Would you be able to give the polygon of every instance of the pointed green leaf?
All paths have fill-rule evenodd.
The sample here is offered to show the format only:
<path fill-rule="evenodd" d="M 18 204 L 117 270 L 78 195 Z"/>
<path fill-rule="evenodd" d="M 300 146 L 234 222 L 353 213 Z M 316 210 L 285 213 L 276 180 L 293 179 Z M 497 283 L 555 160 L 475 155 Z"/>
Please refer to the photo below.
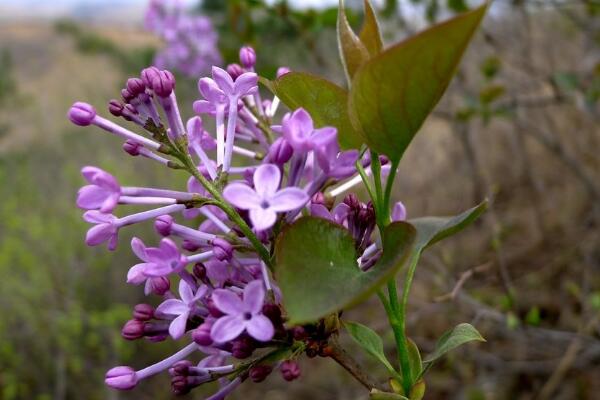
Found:
<path fill-rule="evenodd" d="M 352 78 L 356 72 L 369 58 L 369 52 L 358 36 L 354 32 L 351 27 L 345 14 L 344 1 L 340 0 L 338 11 L 337 31 L 338 41 L 338 46 L 342 63 L 349 83 L 352 81 Z"/>
<path fill-rule="evenodd" d="M 359 269 L 353 240 L 347 229 L 324 219 L 304 216 L 288 227 L 280 234 L 275 246 L 275 273 L 283 295 L 284 303 L 291 324 L 295 324 L 311 322 L 362 301 L 382 284 L 391 278 L 405 262 L 411 252 L 416 233 L 414 228 L 408 223 L 396 222 L 389 225 L 385 230 L 382 256 L 376 265 L 364 272 Z"/>
<path fill-rule="evenodd" d="M 362 143 L 360 135 L 356 132 L 350 121 L 346 104 L 348 94 L 346 90 L 327 80 L 307 73 L 295 72 L 290 72 L 273 81 L 261 80 L 284 104 L 292 110 L 301 107 L 308 111 L 317 127 L 328 126 L 335 126 L 338 131 L 338 140 L 342 149 L 359 148 Z"/>
<path fill-rule="evenodd" d="M 380 53 L 383 47 L 379 26 L 375 13 L 370 0 L 364 0 L 364 7 L 365 19 L 359 37 L 361 41 L 371 56 L 374 56 Z"/>
<path fill-rule="evenodd" d="M 386 357 L 384 353 L 383 341 L 378 334 L 368 327 L 359 323 L 347 321 L 343 324 L 351 336 L 364 350 L 383 364 L 394 377 L 397 373 Z"/>
<path fill-rule="evenodd" d="M 471 325 L 467 323 L 462 323 L 457 326 L 440 337 L 436 345 L 435 351 L 424 360 L 425 363 L 431 363 L 444 355 L 450 351 L 466 343 L 473 341 L 478 341 L 485 342 L 485 340 L 477 330 Z"/>
<path fill-rule="evenodd" d="M 409 338 L 407 341 L 408 346 L 407 346 L 409 358 L 411 377 L 411 382 L 416 382 L 421 375 L 423 368 L 420 352 L 415 342 Z"/>
<path fill-rule="evenodd" d="M 467 46 L 485 13 L 487 4 L 436 26 L 387 49 L 364 64 L 356 73 L 352 82 L 349 98 L 349 113 L 351 119 L 369 147 L 393 160 L 399 160 L 414 136 L 445 91 Z"/>
<path fill-rule="evenodd" d="M 436 243 L 460 231 L 473 222 L 487 209 L 487 200 L 478 205 L 454 217 L 424 217 L 408 220 L 417 230 L 417 238 L 415 247 L 415 251 L 419 251 Z"/>

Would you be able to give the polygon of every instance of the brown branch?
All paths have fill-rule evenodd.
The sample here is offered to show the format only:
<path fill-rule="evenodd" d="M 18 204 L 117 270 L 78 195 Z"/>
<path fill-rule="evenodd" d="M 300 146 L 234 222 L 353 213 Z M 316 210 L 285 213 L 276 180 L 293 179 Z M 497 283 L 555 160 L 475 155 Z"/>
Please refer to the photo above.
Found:
<path fill-rule="evenodd" d="M 487 262 L 487 263 L 474 267 L 462 273 L 456 283 L 453 289 L 448 293 L 437 297 L 433 300 L 436 302 L 452 301 L 456 298 L 466 281 L 476 274 L 489 270 L 493 266 L 493 262 Z"/>
<path fill-rule="evenodd" d="M 327 355 L 335 361 L 341 366 L 369 391 L 375 388 L 377 389 L 381 389 L 377 382 L 365 372 L 363 368 L 348 353 L 339 343 L 336 337 L 332 336 L 328 343 L 329 345 L 329 350 Z"/>

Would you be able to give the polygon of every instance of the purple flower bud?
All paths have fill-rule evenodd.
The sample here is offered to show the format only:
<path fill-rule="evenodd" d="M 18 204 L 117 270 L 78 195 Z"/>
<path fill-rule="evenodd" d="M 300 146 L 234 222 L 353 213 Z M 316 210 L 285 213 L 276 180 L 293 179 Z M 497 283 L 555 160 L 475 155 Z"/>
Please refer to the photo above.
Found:
<path fill-rule="evenodd" d="M 291 145 L 284 138 L 280 137 L 271 145 L 269 151 L 268 156 L 268 160 L 273 163 L 280 165 L 282 165 L 289 161 L 293 154 L 293 149 Z"/>
<path fill-rule="evenodd" d="M 92 122 L 96 116 L 96 111 L 93 106 L 87 103 L 81 102 L 75 102 L 69 110 L 68 115 L 69 120 L 76 125 L 81 126 L 89 126 Z"/>
<path fill-rule="evenodd" d="M 181 376 L 186 376 L 190 375 L 189 372 L 189 368 L 194 364 L 188 360 L 177 361 L 170 369 L 169 367 L 169 372 L 172 376 L 183 375 Z"/>
<path fill-rule="evenodd" d="M 121 102 L 115 99 L 113 99 L 109 101 L 108 109 L 110 113 L 116 117 L 121 117 L 122 115 L 123 110 L 124 106 Z"/>
<path fill-rule="evenodd" d="M 123 150 L 132 156 L 137 156 L 141 153 L 139 151 L 142 146 L 138 143 L 131 140 L 127 140 L 122 146 Z"/>
<path fill-rule="evenodd" d="M 287 381 L 292 381 L 300 377 L 301 373 L 300 368 L 297 362 L 292 360 L 288 360 L 283 362 L 280 366 L 280 370 L 284 379 Z"/>
<path fill-rule="evenodd" d="M 125 366 L 119 366 L 111 369 L 106 373 L 105 378 L 105 384 L 115 389 L 124 390 L 129 390 L 134 388 L 137 384 L 137 379 L 136 372 L 131 367 Z"/>
<path fill-rule="evenodd" d="M 216 306 L 213 300 L 212 299 L 208 299 L 206 303 L 206 307 L 212 317 L 219 318 L 224 315 Z"/>
<path fill-rule="evenodd" d="M 200 245 L 197 243 L 193 241 L 186 239 L 182 241 L 182 248 L 190 252 L 194 252 L 200 249 Z"/>
<path fill-rule="evenodd" d="M 132 94 L 130 95 L 136 96 L 144 92 L 146 88 L 146 86 L 141 78 L 131 78 L 127 80 L 126 86 L 127 90 Z"/>
<path fill-rule="evenodd" d="M 212 337 L 211 339 L 210 333 L 212 326 L 211 322 L 206 321 L 197 328 L 192 331 L 192 338 L 197 345 L 206 346 L 210 346 L 213 342 Z"/>
<path fill-rule="evenodd" d="M 126 322 L 121 331 L 121 335 L 124 339 L 129 340 L 136 340 L 144 336 L 144 321 L 133 319 Z"/>
<path fill-rule="evenodd" d="M 253 68 L 256 62 L 256 55 L 255 51 L 252 47 L 248 46 L 245 46 L 241 48 L 239 53 L 240 61 L 243 67 L 249 69 Z"/>
<path fill-rule="evenodd" d="M 256 348 L 254 341 L 250 338 L 246 336 L 243 336 L 232 342 L 232 354 L 234 358 L 241 359 L 245 359 L 250 357 Z"/>
<path fill-rule="evenodd" d="M 307 336 L 308 338 L 308 334 L 306 331 L 304 327 L 300 326 L 295 326 L 297 327 L 292 328 L 292 334 L 295 340 L 304 340 Z"/>
<path fill-rule="evenodd" d="M 321 192 L 317 192 L 311 199 L 311 204 L 320 204 L 325 206 L 326 204 L 326 200 L 324 194 Z"/>
<path fill-rule="evenodd" d="M 153 66 L 151 66 L 151 67 L 143 69 L 140 76 L 145 86 L 148 87 L 152 88 L 153 87 L 152 83 L 154 79 L 158 77 L 160 73 L 159 69 Z"/>
<path fill-rule="evenodd" d="M 188 380 L 186 376 L 181 375 L 177 375 L 172 378 L 171 383 L 171 387 L 172 391 L 175 395 L 180 396 L 187 394 L 191 391 L 192 387 L 188 384 Z"/>
<path fill-rule="evenodd" d="M 252 367 L 249 372 L 249 376 L 251 380 L 255 383 L 259 383 L 265 380 L 272 371 L 273 369 L 271 366 L 267 365 L 259 365 Z"/>
<path fill-rule="evenodd" d="M 134 308 L 133 315 L 134 319 L 138 320 L 139 321 L 146 321 L 150 320 L 155 317 L 154 316 L 154 311 L 155 311 L 154 307 L 148 304 L 142 304 L 137 304 Z"/>
<path fill-rule="evenodd" d="M 156 218 L 154 225 L 156 232 L 165 237 L 170 235 L 171 234 L 171 230 L 173 223 L 173 217 L 169 215 L 163 215 Z"/>
<path fill-rule="evenodd" d="M 123 99 L 126 103 L 128 103 L 136 97 L 127 89 L 125 88 L 121 90 L 121 95 Z"/>
<path fill-rule="evenodd" d="M 170 282 L 168 278 L 164 277 L 154 277 L 150 279 L 149 280 L 150 284 L 149 282 L 151 292 L 157 295 L 161 296 L 165 294 L 170 288 Z"/>
<path fill-rule="evenodd" d="M 262 312 L 266 317 L 270 319 L 274 326 L 280 325 L 283 321 L 282 320 L 282 315 L 280 307 L 274 304 L 265 304 L 264 306 L 263 304 Z"/>
<path fill-rule="evenodd" d="M 193 275 L 201 281 L 205 281 L 205 280 L 207 276 L 207 271 L 205 266 L 201 263 L 196 263 L 193 268 Z"/>
<path fill-rule="evenodd" d="M 238 64 L 229 64 L 226 69 L 227 71 L 234 81 L 241 75 L 245 72 L 243 71 L 242 67 Z"/>
<path fill-rule="evenodd" d="M 354 193 L 350 193 L 344 198 L 343 203 L 344 203 L 354 210 L 357 210 L 361 208 L 361 204 L 358 198 Z"/>
<path fill-rule="evenodd" d="M 159 71 L 159 74 L 154 77 L 152 81 L 152 88 L 157 95 L 164 98 L 169 97 L 173 91 L 175 87 L 175 77 L 171 72 L 167 70 Z"/>
<path fill-rule="evenodd" d="M 220 261 L 230 261 L 233 254 L 233 248 L 231 244 L 227 241 L 221 238 L 217 238 L 213 239 L 212 243 L 213 247 L 213 253 L 215 257 Z"/>
<path fill-rule="evenodd" d="M 287 67 L 279 67 L 276 73 L 276 77 L 279 78 L 288 73 L 292 71 Z"/>
<path fill-rule="evenodd" d="M 394 206 L 392 212 L 392 220 L 395 221 L 402 221 L 406 220 L 407 214 L 406 208 L 402 202 L 398 201 Z"/>

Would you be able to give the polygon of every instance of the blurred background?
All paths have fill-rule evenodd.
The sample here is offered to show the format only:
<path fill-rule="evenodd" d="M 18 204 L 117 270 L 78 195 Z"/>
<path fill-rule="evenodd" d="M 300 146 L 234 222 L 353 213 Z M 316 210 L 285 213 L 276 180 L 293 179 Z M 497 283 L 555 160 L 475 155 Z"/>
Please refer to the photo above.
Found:
<path fill-rule="evenodd" d="M 461 348 L 430 371 L 426 399 L 498 400 L 503 399 L 600 399 L 600 3 L 596 0 L 496 0 L 450 88 L 402 161 L 395 196 L 406 204 L 409 216 L 455 214 L 488 197 L 492 206 L 478 224 L 426 252 L 417 271 L 410 308 L 408 332 L 425 354 L 433 349 L 435 338 L 455 323 L 471 322 L 489 342 Z M 168 375 L 152 378 L 130 393 L 118 393 L 103 387 L 104 371 L 117 364 L 143 367 L 174 351 L 174 343 L 125 342 L 119 330 L 130 317 L 131 305 L 144 300 L 140 289 L 125 284 L 125 272 L 136 261 L 126 245 L 113 254 L 83 245 L 86 226 L 73 202 L 83 181 L 78 170 L 84 165 L 96 165 L 115 174 L 124 185 L 183 188 L 186 178 L 125 155 L 116 139 L 93 128 L 82 130 L 67 123 L 66 110 L 76 100 L 86 101 L 105 111 L 108 100 L 118 97 L 126 79 L 168 52 L 169 42 L 144 22 L 147 0 L 0 0 L 0 311 L 0 399 L 171 399 Z M 344 84 L 335 41 L 336 1 L 186 0 L 186 12 L 207 17 L 217 33 L 217 55 L 224 65 L 236 61 L 239 46 L 250 43 L 257 49 L 259 74 L 272 79 L 278 66 L 317 73 Z M 287 384 L 275 373 L 263 384 L 246 383 L 232 399 L 366 399 L 365 391 L 328 359 L 305 361 L 302 379 Z M 375 0 L 387 44 L 476 4 L 465 0 Z M 376 301 L 370 301 L 344 315 L 370 325 L 393 343 L 382 309 Z M 186 117 L 192 116 L 191 103 L 197 97 L 196 82 L 203 72 L 176 68 L 178 96 Z M 360 27 L 362 2 L 347 0 L 352 25 Z M 379 366 L 348 342 L 355 356 L 383 379 Z M 135 234 L 153 241 L 150 223 L 122 237 Z M 203 399 L 202 388 L 187 397 Z"/>

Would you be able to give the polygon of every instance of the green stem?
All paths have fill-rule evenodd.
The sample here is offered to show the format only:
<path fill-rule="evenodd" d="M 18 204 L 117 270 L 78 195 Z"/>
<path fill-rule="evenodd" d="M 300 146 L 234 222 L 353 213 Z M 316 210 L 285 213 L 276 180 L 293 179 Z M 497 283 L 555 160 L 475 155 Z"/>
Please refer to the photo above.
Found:
<path fill-rule="evenodd" d="M 409 393 L 412 385 L 412 376 L 409 357 L 407 339 L 405 331 L 405 307 L 401 306 L 398 300 L 397 289 L 395 280 L 393 279 L 388 282 L 389 308 L 392 314 L 388 313 L 388 318 L 393 331 L 396 343 L 402 375 L 402 385 L 406 393 Z"/>
<path fill-rule="evenodd" d="M 374 205 L 376 214 L 376 218 L 379 229 L 382 234 L 384 228 L 387 224 L 388 219 L 385 218 L 386 214 L 390 214 L 383 209 L 384 204 L 383 191 L 381 180 L 381 164 L 379 159 L 379 155 L 375 152 L 371 150 L 371 167 L 373 174 L 373 178 L 375 187 L 376 199 L 373 200 Z"/>
<path fill-rule="evenodd" d="M 371 199 L 374 203 L 376 202 L 376 198 L 375 193 L 374 193 L 365 170 L 359 160 L 355 163 L 357 170 L 362 179 L 363 183 L 365 186 Z"/>
<path fill-rule="evenodd" d="M 384 197 L 384 201 L 383 208 L 385 213 L 385 221 L 389 221 L 390 217 L 390 206 L 391 194 L 399 163 L 399 161 L 395 160 L 391 162 L 391 168 L 387 179 Z"/>
<path fill-rule="evenodd" d="M 213 197 L 218 207 L 222 209 L 232 222 L 236 224 L 242 232 L 250 241 L 262 259 L 271 270 L 272 266 L 270 255 L 267 249 L 266 249 L 247 224 L 235 210 L 235 209 L 228 204 L 217 189 L 202 175 L 194 165 L 189 155 L 184 155 L 183 160 L 187 167 L 189 172 L 194 176 Z"/>

